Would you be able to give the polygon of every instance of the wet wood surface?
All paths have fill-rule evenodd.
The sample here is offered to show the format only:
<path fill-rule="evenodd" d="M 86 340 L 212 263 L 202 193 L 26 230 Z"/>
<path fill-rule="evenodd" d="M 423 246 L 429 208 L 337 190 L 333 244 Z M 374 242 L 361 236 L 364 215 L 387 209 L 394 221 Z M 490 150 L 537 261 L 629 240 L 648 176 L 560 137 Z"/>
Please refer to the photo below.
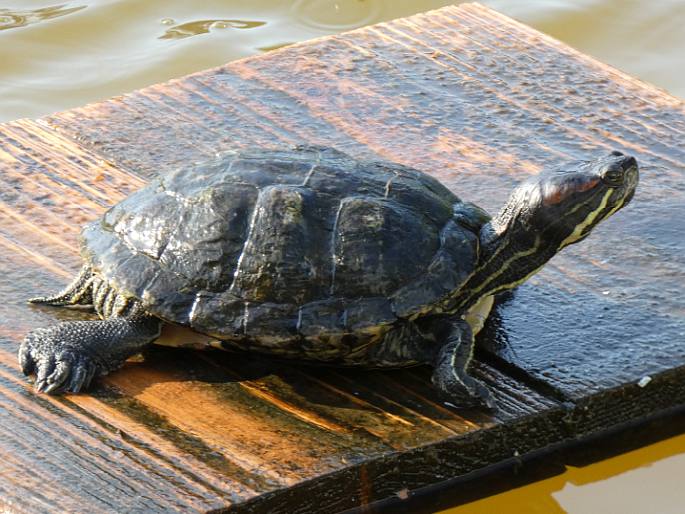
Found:
<path fill-rule="evenodd" d="M 681 100 L 598 62 L 481 5 L 466 4 L 297 45 L 43 119 L 14 121 L 0 126 L 0 263 L 0 457 L 0 507 L 11 512 L 202 511 L 221 509 L 237 512 L 334 512 L 399 495 L 553 445 L 643 419 L 685 404 L 685 109 Z M 61 287 L 80 266 L 76 242 L 80 227 L 156 175 L 232 148 L 258 145 L 280 147 L 304 142 L 331 145 L 357 156 L 385 158 L 411 165 L 439 178 L 464 199 L 496 212 L 516 182 L 548 165 L 618 149 L 635 155 L 642 167 L 641 183 L 633 203 L 597 229 L 591 237 L 554 258 L 542 272 L 500 302 L 480 337 L 474 373 L 491 386 L 502 409 L 496 413 L 458 409 L 441 403 L 431 388 L 427 369 L 381 372 L 310 367 L 221 352 L 157 348 L 98 383 L 91 394 L 55 398 L 34 394 L 15 361 L 18 344 L 29 329 L 86 314 L 26 305 L 25 298 Z M 201 340 L 186 331 L 170 330 L 161 340 Z"/>

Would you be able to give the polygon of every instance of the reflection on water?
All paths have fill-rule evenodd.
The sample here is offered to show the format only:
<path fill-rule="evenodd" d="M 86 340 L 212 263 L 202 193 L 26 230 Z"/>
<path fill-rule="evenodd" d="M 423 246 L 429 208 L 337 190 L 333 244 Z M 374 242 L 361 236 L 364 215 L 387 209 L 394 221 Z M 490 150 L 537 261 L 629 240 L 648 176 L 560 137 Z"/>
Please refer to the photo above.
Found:
<path fill-rule="evenodd" d="M 315 28 L 334 31 L 349 30 L 374 23 L 389 16 L 383 16 L 383 6 L 384 2 L 369 0 L 295 0 L 291 6 L 290 12 L 293 19 L 307 24 Z M 435 3 L 433 2 L 420 2 L 413 2 L 418 8 L 421 3 Z"/>
<path fill-rule="evenodd" d="M 657 513 L 661 514 L 682 513 L 685 496 L 682 478 L 685 467 L 685 435 L 665 440 L 585 467 L 569 467 L 563 474 L 458 507 L 446 510 L 441 514 L 489 514 L 493 513 L 586 514 L 605 513 L 610 514 Z"/>
<path fill-rule="evenodd" d="M 67 15 L 79 11 L 87 6 L 80 6 L 68 8 L 64 5 L 61 5 L 24 11 L 0 8 L 0 30 L 4 30 L 21 27 L 58 17 Z"/>
<path fill-rule="evenodd" d="M 219 19 L 212 20 L 201 20 L 185 23 L 171 27 L 162 35 L 157 39 L 182 39 L 196 35 L 209 33 L 211 29 L 224 29 L 228 28 L 243 29 L 248 29 L 263 26 L 266 22 L 254 21 Z M 175 21 L 165 17 L 161 22 L 165 25 L 173 25 Z"/>

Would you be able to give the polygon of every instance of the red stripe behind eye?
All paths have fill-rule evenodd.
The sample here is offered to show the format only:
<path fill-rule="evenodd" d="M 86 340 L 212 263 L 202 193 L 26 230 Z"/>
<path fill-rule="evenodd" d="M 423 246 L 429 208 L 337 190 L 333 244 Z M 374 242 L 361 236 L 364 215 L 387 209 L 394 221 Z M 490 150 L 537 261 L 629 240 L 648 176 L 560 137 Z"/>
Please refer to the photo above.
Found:
<path fill-rule="evenodd" d="M 570 194 L 583 192 L 593 188 L 599 183 L 600 179 L 598 178 L 594 178 L 583 181 L 575 186 L 577 187 L 565 187 L 559 188 L 550 194 L 546 195 L 543 201 L 545 205 L 551 205 L 559 203 L 568 197 Z"/>

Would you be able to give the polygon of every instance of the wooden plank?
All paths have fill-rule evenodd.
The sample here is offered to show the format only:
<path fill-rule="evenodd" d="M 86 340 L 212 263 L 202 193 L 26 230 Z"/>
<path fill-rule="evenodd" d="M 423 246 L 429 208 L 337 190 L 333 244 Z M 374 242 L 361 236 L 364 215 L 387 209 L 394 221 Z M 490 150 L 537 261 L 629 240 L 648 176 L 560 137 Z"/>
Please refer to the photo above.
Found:
<path fill-rule="evenodd" d="M 0 127 L 1 203 L 0 250 L 4 264 L 0 295 L 11 300 L 1 306 L 0 392 L 11 399 L 0 420 L 13 435 L 26 422 L 32 438 L 0 440 L 0 455 L 10 455 L 0 485 L 22 509 L 55 510 L 50 502 L 61 496 L 69 510 L 143 510 L 230 508 L 235 511 L 304 512 L 341 510 L 451 478 L 546 446 L 649 416 L 685 401 L 685 341 L 683 177 L 685 114 L 683 102 L 477 4 L 467 4 L 305 43 L 35 121 L 21 120 Z M 439 178 L 463 198 L 495 211 L 519 179 L 568 158 L 581 158 L 615 148 L 635 154 L 642 166 L 642 182 L 633 204 L 599 228 L 588 240 L 557 257 L 537 276 L 503 301 L 481 335 L 476 374 L 492 386 L 502 409 L 498 414 L 453 409 L 437 401 L 426 371 L 371 372 L 309 368 L 214 352 L 160 349 L 102 381 L 93 395 L 53 399 L 32 395 L 13 358 L 24 332 L 79 313 L 25 307 L 22 299 L 64 282 L 78 267 L 76 239 L 80 226 L 157 174 L 238 146 L 284 146 L 301 142 L 330 144 L 357 156 L 380 157 L 412 165 Z M 89 468 L 80 453 L 48 459 L 30 449 L 47 437 L 46 448 L 88 448 L 94 438 L 109 447 L 126 443 L 126 459 L 111 458 L 98 446 Z M 55 492 L 46 496 L 36 480 L 21 480 L 35 465 L 49 476 Z M 80 474 L 87 489 L 104 493 L 80 502 Z M 121 494 L 123 476 L 133 477 L 134 494 Z M 163 337 L 203 341 L 173 330 Z M 652 380 L 645 388 L 636 384 L 646 375 Z M 101 470 L 113 473 L 108 485 Z"/>

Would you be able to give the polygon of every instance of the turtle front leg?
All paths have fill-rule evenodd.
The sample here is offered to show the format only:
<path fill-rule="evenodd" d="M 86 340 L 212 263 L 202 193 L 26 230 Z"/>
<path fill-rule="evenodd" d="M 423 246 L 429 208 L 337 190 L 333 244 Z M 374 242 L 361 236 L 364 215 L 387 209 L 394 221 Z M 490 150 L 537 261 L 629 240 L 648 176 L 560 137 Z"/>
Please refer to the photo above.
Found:
<path fill-rule="evenodd" d="M 127 358 L 139 352 L 159 336 L 162 323 L 159 319 L 139 311 L 128 317 L 115 317 L 104 320 L 63 322 L 47 328 L 36 329 L 28 334 L 20 346 L 18 357 L 24 374 L 28 375 L 35 371 L 36 378 L 34 386 L 37 391 L 52 394 L 67 392 L 76 393 L 88 387 L 94 377 L 104 375 L 121 367 Z"/>
<path fill-rule="evenodd" d="M 466 371 L 472 358 L 474 345 L 474 337 L 468 323 L 460 318 L 455 319 L 445 319 L 440 322 L 445 325 L 435 332 L 445 337 L 443 346 L 437 352 L 433 362 L 434 370 L 432 377 L 433 384 L 442 392 L 446 399 L 458 406 L 474 406 L 481 405 L 492 409 L 496 409 L 496 404 L 489 389 L 483 383 L 472 377 Z"/>

